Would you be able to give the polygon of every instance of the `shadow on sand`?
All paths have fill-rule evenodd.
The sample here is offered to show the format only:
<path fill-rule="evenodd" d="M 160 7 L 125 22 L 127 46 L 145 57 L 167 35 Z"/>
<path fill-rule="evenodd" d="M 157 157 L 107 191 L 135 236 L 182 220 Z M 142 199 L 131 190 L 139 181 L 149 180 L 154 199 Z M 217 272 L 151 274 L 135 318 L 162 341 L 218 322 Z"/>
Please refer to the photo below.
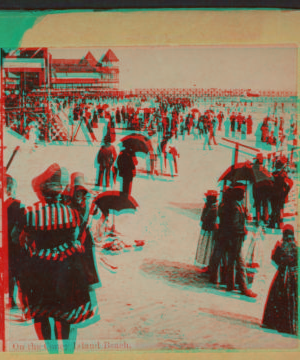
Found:
<path fill-rule="evenodd" d="M 200 203 L 183 203 L 169 202 L 170 206 L 167 208 L 177 213 L 188 217 L 194 220 L 200 220 L 200 216 L 202 211 L 202 208 Z"/>
<path fill-rule="evenodd" d="M 176 262 L 171 262 L 167 260 L 145 259 L 145 262 L 141 265 L 140 270 L 148 275 L 157 277 L 167 281 L 175 285 L 188 286 L 192 286 L 196 288 L 203 288 L 210 287 L 211 285 L 208 280 L 208 274 L 202 271 L 197 267 L 192 265 Z"/>
<path fill-rule="evenodd" d="M 219 296 L 240 300 L 247 302 L 256 302 L 256 298 L 250 298 L 243 295 L 236 291 L 226 291 L 226 287 L 223 285 L 216 285 L 209 282 L 209 274 L 203 270 L 194 265 L 177 262 L 171 262 L 167 260 L 145 259 L 144 263 L 140 267 L 141 271 L 148 276 L 159 278 L 167 282 L 172 286 L 178 286 L 187 291 L 206 292 Z"/>

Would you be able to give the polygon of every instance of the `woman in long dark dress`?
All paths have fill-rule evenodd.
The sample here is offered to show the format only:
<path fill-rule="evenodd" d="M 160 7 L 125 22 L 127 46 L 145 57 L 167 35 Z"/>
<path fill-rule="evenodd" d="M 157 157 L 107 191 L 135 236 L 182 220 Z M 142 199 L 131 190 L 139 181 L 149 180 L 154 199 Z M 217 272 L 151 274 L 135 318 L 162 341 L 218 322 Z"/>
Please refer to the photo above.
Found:
<path fill-rule="evenodd" d="M 25 259 L 27 266 L 26 273 L 27 277 L 20 286 L 27 300 L 28 314 L 34 321 L 35 330 L 40 340 L 44 340 L 49 352 L 57 352 L 57 340 L 62 338 L 65 352 L 74 352 L 76 339 L 69 340 L 71 325 L 81 322 L 93 316 L 96 310 L 90 298 L 87 278 L 80 257 L 84 249 L 78 238 L 80 223 L 79 213 L 71 207 L 60 202 L 60 195 L 62 191 L 62 170 L 57 164 L 53 164 L 44 173 L 32 180 L 32 185 L 40 200 L 32 206 L 26 208 L 24 229 L 26 238 L 24 245 L 26 252 Z M 55 340 L 51 340 L 51 331 L 50 318 L 55 319 Z"/>
<path fill-rule="evenodd" d="M 294 228 L 290 225 L 286 225 L 283 229 L 283 238 L 281 242 L 277 242 L 272 254 L 272 260 L 277 264 L 278 268 L 271 286 L 266 304 L 262 323 L 264 327 L 277 330 L 277 331 L 297 335 L 298 331 L 298 281 L 297 277 L 298 273 L 297 260 L 297 249 L 294 237 Z"/>
<path fill-rule="evenodd" d="M 214 248 L 215 238 L 216 224 L 218 207 L 217 200 L 218 192 L 210 190 L 205 194 L 207 198 L 206 203 L 203 210 L 200 221 L 201 225 L 201 230 L 198 242 L 195 260 L 195 264 L 201 267 L 208 267 L 212 253 Z"/>

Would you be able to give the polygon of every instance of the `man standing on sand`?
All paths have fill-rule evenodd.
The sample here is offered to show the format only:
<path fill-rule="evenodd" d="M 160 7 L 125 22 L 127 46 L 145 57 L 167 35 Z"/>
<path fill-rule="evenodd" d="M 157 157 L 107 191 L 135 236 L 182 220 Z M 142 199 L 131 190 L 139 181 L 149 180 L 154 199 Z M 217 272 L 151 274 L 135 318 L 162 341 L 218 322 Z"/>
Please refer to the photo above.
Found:
<path fill-rule="evenodd" d="M 242 247 L 247 231 L 245 224 L 247 215 L 245 207 L 242 204 L 245 194 L 246 186 L 240 183 L 236 183 L 233 187 L 231 193 L 231 201 L 229 201 L 226 207 L 220 216 L 220 225 L 219 230 L 223 236 L 228 240 L 228 256 L 227 279 L 227 291 L 233 291 L 235 288 L 235 280 L 234 271 L 236 268 L 236 281 L 242 294 L 253 298 L 258 295 L 247 288 L 245 268 L 242 256 Z"/>
<path fill-rule="evenodd" d="M 126 149 L 122 150 L 117 159 L 117 165 L 120 177 L 124 178 L 123 179 L 122 188 L 122 192 L 127 196 L 131 195 L 132 184 L 133 178 L 136 174 L 136 166 L 138 162 L 134 152 L 131 148 L 124 148 Z"/>
<path fill-rule="evenodd" d="M 104 144 L 101 147 L 98 153 L 97 158 L 97 162 L 99 167 L 98 170 L 98 175 L 96 181 L 96 186 L 103 186 L 103 181 L 104 173 L 105 171 L 105 187 L 108 188 L 110 187 L 110 176 L 112 167 L 116 159 L 117 155 L 115 147 L 112 145 L 110 141 L 111 141 L 110 136 L 105 136 L 104 140 Z"/>

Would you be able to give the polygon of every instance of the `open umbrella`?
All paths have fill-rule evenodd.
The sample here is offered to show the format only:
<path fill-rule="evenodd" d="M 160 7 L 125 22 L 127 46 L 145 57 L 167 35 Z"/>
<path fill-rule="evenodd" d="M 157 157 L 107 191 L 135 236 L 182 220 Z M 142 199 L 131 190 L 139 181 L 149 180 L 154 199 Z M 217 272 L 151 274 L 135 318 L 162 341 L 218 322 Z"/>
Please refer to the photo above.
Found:
<path fill-rule="evenodd" d="M 119 191 L 108 191 L 98 195 L 93 201 L 94 204 L 99 207 L 104 214 L 108 216 L 109 210 L 113 210 L 113 219 L 112 230 L 109 236 L 114 237 L 116 236 L 116 234 L 114 222 L 115 212 L 121 212 L 127 210 L 134 210 L 138 207 L 138 203 L 136 201 L 132 196 L 128 196 L 123 193 Z"/>
<path fill-rule="evenodd" d="M 131 147 L 134 152 L 142 152 L 147 154 L 148 152 L 153 153 L 153 148 L 151 142 L 151 140 L 145 136 L 140 134 L 131 134 L 121 139 L 122 145 L 127 148 Z"/>
<path fill-rule="evenodd" d="M 119 191 L 108 191 L 98 195 L 94 200 L 93 202 L 100 208 L 102 212 L 107 213 L 110 211 L 108 210 L 113 210 L 117 212 L 121 212 L 123 210 L 127 210 L 131 209 L 135 211 L 138 206 L 137 202 L 136 201 L 132 196 L 128 196 L 123 193 Z"/>
<path fill-rule="evenodd" d="M 257 183 L 265 181 L 274 181 L 273 177 L 269 171 L 261 165 L 260 166 L 254 165 L 249 161 L 247 161 L 242 163 L 238 163 L 229 167 L 221 176 L 218 181 L 229 180 L 233 182 L 241 180 L 246 180 L 252 183 Z"/>

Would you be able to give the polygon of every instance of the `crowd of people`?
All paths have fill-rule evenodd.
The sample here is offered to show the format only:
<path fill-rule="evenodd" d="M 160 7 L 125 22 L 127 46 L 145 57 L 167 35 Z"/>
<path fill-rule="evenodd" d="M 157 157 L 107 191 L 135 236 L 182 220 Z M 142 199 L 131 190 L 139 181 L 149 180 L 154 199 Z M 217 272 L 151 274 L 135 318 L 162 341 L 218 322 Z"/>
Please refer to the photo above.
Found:
<path fill-rule="evenodd" d="M 77 172 L 68 177 L 67 172 L 56 163 L 32 180 L 32 187 L 38 199 L 37 203 L 26 207 L 15 197 L 16 181 L 7 173 L 5 179 L 5 204 L 9 250 L 9 289 L 10 307 L 16 307 L 14 288 L 18 285 L 21 305 L 25 318 L 32 318 L 38 338 L 45 340 L 50 352 L 51 330 L 50 317 L 55 319 L 55 340 L 64 339 L 67 353 L 74 351 L 76 340 L 75 324 L 91 319 L 97 320 L 98 311 L 93 292 L 101 283 L 94 258 L 94 238 L 92 220 L 97 222 L 97 236 L 101 236 L 102 227 L 109 215 L 90 202 L 89 191 L 85 184 L 84 174 Z M 148 174 L 153 175 L 164 174 L 168 160 L 172 177 L 177 175 L 179 152 L 176 146 L 176 139 L 191 136 L 196 140 L 203 138 L 203 149 L 218 145 L 216 136 L 218 132 L 239 140 L 244 140 L 254 133 L 254 122 L 249 110 L 245 111 L 246 103 L 237 105 L 217 103 L 213 106 L 199 106 L 196 101 L 186 97 L 176 98 L 159 96 L 146 99 L 123 99 L 123 105 L 119 98 L 55 98 L 51 105 L 53 114 L 66 111 L 71 126 L 79 122 L 85 124 L 93 142 L 98 142 L 93 130 L 103 123 L 102 141 L 95 160 L 96 168 L 95 187 L 98 191 L 113 188 L 117 180 L 121 182 L 120 191 L 126 197 L 130 196 L 138 162 L 134 146 L 124 143 L 119 155 L 114 144 L 116 140 L 116 128 L 142 133 L 149 161 Z M 269 227 L 281 229 L 283 238 L 281 242 L 277 243 L 271 258 L 279 266 L 268 297 L 262 323 L 266 327 L 297 335 L 297 252 L 293 226 L 283 224 L 283 212 L 285 203 L 293 184 L 287 173 L 288 159 L 282 155 L 275 154 L 264 159 L 263 154 L 258 154 L 251 165 L 254 171 L 265 171 L 265 163 L 274 170 L 267 181 L 253 182 L 252 189 L 256 233 L 262 233 L 263 223 Z M 207 200 L 201 216 L 201 232 L 196 253 L 196 264 L 207 269 L 212 284 L 224 283 L 228 291 L 240 290 L 243 295 L 254 298 L 258 295 L 250 289 L 242 251 L 247 231 L 246 225 L 250 215 L 244 203 L 246 184 L 233 180 L 230 186 L 224 186 L 221 200 L 217 191 L 206 192 Z M 278 145 L 283 143 L 286 131 L 283 119 L 269 115 L 257 129 L 260 144 Z M 291 134 L 293 142 L 297 130 L 295 123 L 290 121 Z M 34 134 L 38 138 L 37 127 L 32 127 Z M 144 100 L 148 102 L 148 107 L 142 106 Z"/>
<path fill-rule="evenodd" d="M 110 121 L 112 127 L 136 131 L 156 131 L 159 143 L 167 134 L 171 134 L 176 139 L 184 139 L 189 136 L 203 141 L 203 149 L 212 149 L 212 145 L 217 145 L 216 136 L 218 134 L 239 140 L 244 140 L 256 138 L 256 147 L 263 150 L 276 152 L 284 149 L 288 143 L 295 145 L 297 132 L 297 121 L 294 114 L 295 103 L 288 107 L 278 103 L 271 103 L 265 108 L 260 108 L 261 104 L 257 101 L 225 99 L 211 99 L 189 95 L 152 95 L 136 96 L 132 95 L 122 96 L 100 96 L 85 94 L 74 94 L 73 96 L 43 95 L 34 97 L 27 96 L 25 100 L 24 116 L 20 113 L 9 118 L 11 112 L 7 111 L 6 125 L 28 137 L 33 127 L 38 137 L 41 141 L 47 137 L 44 124 L 49 113 L 56 115 L 64 111 L 69 120 L 64 125 L 68 127 L 83 122 L 94 143 L 98 141 L 93 130 Z M 31 108 L 33 114 L 38 114 L 43 121 L 38 121 L 28 113 Z M 25 127 L 20 128 L 20 117 L 24 117 Z M 73 141 L 75 134 L 71 133 L 69 141 Z"/>

